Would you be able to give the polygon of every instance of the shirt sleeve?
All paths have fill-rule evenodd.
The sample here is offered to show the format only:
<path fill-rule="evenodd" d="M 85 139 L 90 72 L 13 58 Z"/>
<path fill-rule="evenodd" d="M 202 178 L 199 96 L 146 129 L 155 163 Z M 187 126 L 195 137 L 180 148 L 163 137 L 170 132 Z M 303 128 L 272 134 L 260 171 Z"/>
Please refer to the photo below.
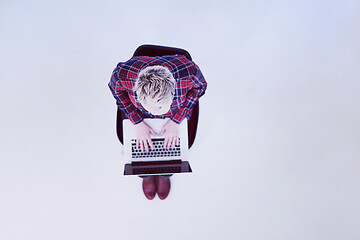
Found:
<path fill-rule="evenodd" d="M 135 124 L 140 123 L 143 119 L 139 113 L 139 110 L 134 106 L 129 97 L 129 95 L 125 88 L 122 86 L 121 81 L 118 75 L 118 68 L 115 68 L 111 77 L 111 79 L 108 85 L 115 99 L 116 99 L 116 103 L 120 110 L 125 113 L 125 115 L 129 118 L 131 122 Z"/>
<path fill-rule="evenodd" d="M 204 78 L 199 68 L 196 64 L 194 64 L 193 73 L 190 79 L 189 83 L 191 86 L 190 90 L 186 93 L 186 96 L 185 101 L 178 111 L 170 117 L 176 123 L 180 124 L 185 117 L 189 118 L 191 114 L 193 108 L 197 102 L 200 97 L 204 94 L 207 87 L 207 83 Z"/>

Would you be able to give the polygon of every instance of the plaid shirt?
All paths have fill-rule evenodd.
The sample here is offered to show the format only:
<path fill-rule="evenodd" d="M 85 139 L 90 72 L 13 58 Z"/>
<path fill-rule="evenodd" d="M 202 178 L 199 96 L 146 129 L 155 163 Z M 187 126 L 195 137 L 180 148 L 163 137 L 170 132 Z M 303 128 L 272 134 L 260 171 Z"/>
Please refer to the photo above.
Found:
<path fill-rule="evenodd" d="M 117 102 L 117 104 L 121 111 L 135 124 L 140 123 L 144 117 L 155 118 L 166 118 L 168 117 L 178 124 L 186 117 L 189 118 L 191 114 L 192 109 L 198 100 L 205 92 L 207 84 L 198 66 L 193 62 L 189 60 L 183 55 L 169 55 L 167 56 L 154 57 L 142 56 L 136 56 L 125 62 L 120 62 L 114 70 L 109 84 L 108 85 Z M 160 65 L 168 68 L 174 77 L 176 81 L 174 98 L 169 111 L 162 115 L 153 115 L 146 110 L 144 108 L 139 102 L 135 91 L 134 90 L 135 82 L 139 72 L 148 66 L 153 66 L 155 65 Z"/>

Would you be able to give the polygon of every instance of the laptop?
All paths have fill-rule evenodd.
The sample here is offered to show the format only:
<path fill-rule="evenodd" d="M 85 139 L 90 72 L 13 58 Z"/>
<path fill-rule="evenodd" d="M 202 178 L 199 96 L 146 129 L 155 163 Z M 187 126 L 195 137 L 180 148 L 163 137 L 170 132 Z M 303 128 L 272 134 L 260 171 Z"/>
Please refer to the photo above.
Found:
<path fill-rule="evenodd" d="M 192 171 L 189 162 L 187 161 L 188 155 L 188 128 L 186 119 L 179 125 L 179 145 L 176 145 L 174 149 L 167 150 L 163 148 L 164 136 L 155 136 L 151 134 L 151 138 L 155 149 L 153 151 L 149 146 L 149 153 L 142 152 L 140 148 L 136 150 L 136 133 L 134 124 L 128 119 L 124 119 L 123 122 L 124 150 L 124 157 L 126 162 L 124 170 L 124 175 L 136 175 L 140 176 L 155 175 L 162 175 L 180 173 L 191 173 Z M 164 125 L 169 119 L 156 119 L 148 118 L 143 120 L 156 132 L 159 133 Z"/>

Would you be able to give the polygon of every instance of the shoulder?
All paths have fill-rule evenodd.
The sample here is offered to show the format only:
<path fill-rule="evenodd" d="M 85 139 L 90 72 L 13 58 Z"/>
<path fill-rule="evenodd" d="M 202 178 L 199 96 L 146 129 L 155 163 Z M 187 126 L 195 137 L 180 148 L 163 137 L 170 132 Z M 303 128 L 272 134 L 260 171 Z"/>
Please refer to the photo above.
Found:
<path fill-rule="evenodd" d="M 181 78 L 190 77 L 196 72 L 198 68 L 196 64 L 192 61 L 188 59 L 183 55 L 171 55 L 167 56 L 162 57 L 164 61 L 164 65 L 167 66 L 174 76 L 175 79 Z"/>
<path fill-rule="evenodd" d="M 125 62 L 119 62 L 114 70 L 114 74 L 116 74 L 118 79 L 121 81 L 131 81 L 135 79 L 140 71 L 142 69 L 148 65 L 152 60 L 152 58 L 150 57 L 146 57 L 142 56 L 138 57 L 136 56 L 137 57 L 132 57 L 132 58 Z"/>
<path fill-rule="evenodd" d="M 148 60 L 141 57 L 132 57 L 132 58 L 125 62 L 119 62 L 116 67 L 117 71 L 121 74 L 130 74 L 128 73 L 137 74 L 139 70 L 139 68 L 140 70 L 145 63 L 149 61 L 146 61 Z"/>

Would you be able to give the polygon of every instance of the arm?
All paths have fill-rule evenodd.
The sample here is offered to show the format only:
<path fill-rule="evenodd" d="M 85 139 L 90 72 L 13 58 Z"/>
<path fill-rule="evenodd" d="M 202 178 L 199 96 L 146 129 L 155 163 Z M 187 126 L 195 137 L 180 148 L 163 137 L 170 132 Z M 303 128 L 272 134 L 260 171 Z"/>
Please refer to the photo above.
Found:
<path fill-rule="evenodd" d="M 111 77 L 111 79 L 108 85 L 113 95 L 116 100 L 116 103 L 120 110 L 126 114 L 126 115 L 130 120 L 132 123 L 136 124 L 140 123 L 143 119 L 139 113 L 138 110 L 133 104 L 130 100 L 129 96 L 125 89 L 122 85 L 118 72 L 118 68 L 115 68 Z"/>
<path fill-rule="evenodd" d="M 194 71 L 192 72 L 190 81 L 185 84 L 191 85 L 187 88 L 190 89 L 186 94 L 185 101 L 181 107 L 168 121 L 163 127 L 159 135 L 165 134 L 164 148 L 168 149 L 173 148 L 177 145 L 179 145 L 179 125 L 185 117 L 190 117 L 192 109 L 195 105 L 198 100 L 205 92 L 207 84 L 199 68 L 194 63 Z"/>
<path fill-rule="evenodd" d="M 118 70 L 119 69 L 115 68 L 110 81 L 108 85 L 115 99 L 116 99 L 116 103 L 120 110 L 125 113 L 131 122 L 135 124 L 136 133 L 137 139 L 136 144 L 136 148 L 141 148 L 141 151 L 149 152 L 149 145 L 152 150 L 154 147 L 150 137 L 150 133 L 157 135 L 143 120 L 143 119 L 139 113 L 137 108 L 132 103 L 126 90 L 121 83 L 121 81 L 118 75 Z"/>
<path fill-rule="evenodd" d="M 192 76 L 188 84 L 190 85 L 190 90 L 186 93 L 186 97 L 185 101 L 181 107 L 171 118 L 171 120 L 178 124 L 182 122 L 182 120 L 186 117 L 190 117 L 192 109 L 195 105 L 199 98 L 204 94 L 207 87 L 207 84 L 199 68 L 196 64 L 194 64 L 193 73 L 192 71 Z"/>
<path fill-rule="evenodd" d="M 150 133 L 156 136 L 159 135 L 147 124 L 143 120 L 138 110 L 131 101 L 128 93 L 122 84 L 131 84 L 130 80 L 121 80 L 119 76 L 119 69 L 115 68 L 112 75 L 110 82 L 108 85 L 113 95 L 117 102 L 119 109 L 124 112 L 131 122 L 135 124 L 136 136 L 137 140 L 136 141 L 136 148 L 141 148 L 141 151 L 149 152 L 149 147 L 154 150 L 154 147 L 150 137 Z"/>

